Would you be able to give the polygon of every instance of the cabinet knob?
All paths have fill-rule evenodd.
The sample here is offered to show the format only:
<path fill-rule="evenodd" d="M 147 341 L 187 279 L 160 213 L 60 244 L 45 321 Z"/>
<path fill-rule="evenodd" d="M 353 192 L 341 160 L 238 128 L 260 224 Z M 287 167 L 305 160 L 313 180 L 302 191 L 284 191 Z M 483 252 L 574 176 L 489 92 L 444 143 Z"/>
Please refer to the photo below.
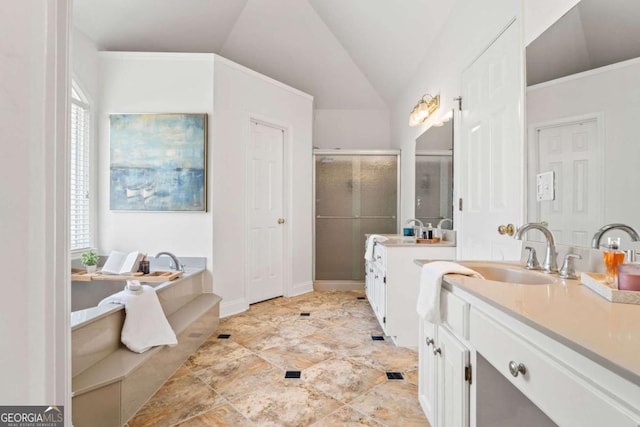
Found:
<path fill-rule="evenodd" d="M 433 344 L 434 344 L 434 340 L 431 338 L 427 337 L 426 340 L 426 345 L 429 346 Z"/>
<path fill-rule="evenodd" d="M 434 355 L 438 355 L 441 354 L 441 349 L 439 348 L 435 349 L 434 348 L 433 353 Z"/>
<path fill-rule="evenodd" d="M 525 375 L 527 372 L 526 368 L 524 364 L 520 363 L 519 364 L 514 361 L 510 361 L 509 364 L 509 370 L 511 374 L 515 377 L 516 377 L 520 374 L 521 374 Z"/>
<path fill-rule="evenodd" d="M 283 224 L 285 223 L 285 219 L 283 218 L 279 218 L 277 221 L 278 224 Z"/>

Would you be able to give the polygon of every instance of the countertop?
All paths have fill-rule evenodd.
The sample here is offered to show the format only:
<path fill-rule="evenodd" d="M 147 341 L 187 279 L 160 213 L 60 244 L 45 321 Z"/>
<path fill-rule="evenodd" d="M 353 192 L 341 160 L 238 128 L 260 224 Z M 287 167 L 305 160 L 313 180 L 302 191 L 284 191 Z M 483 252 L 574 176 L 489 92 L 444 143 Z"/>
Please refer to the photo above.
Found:
<path fill-rule="evenodd" d="M 456 245 L 455 241 L 443 240 L 437 243 L 416 243 L 416 236 L 404 236 L 396 234 L 383 234 L 382 236 L 389 238 L 385 241 L 378 241 L 375 243 L 388 247 L 455 247 Z"/>
<path fill-rule="evenodd" d="M 640 386 L 640 305 L 613 303 L 606 300 L 576 280 L 561 279 L 554 275 L 556 282 L 549 285 L 524 285 L 477 279 L 461 275 L 445 275 L 443 285 L 457 287 L 473 295 L 574 350 L 635 384 Z M 474 264 L 485 265 L 511 266 L 515 268 L 523 268 L 517 263 L 478 262 L 460 262 L 472 269 Z M 429 260 L 416 260 L 416 264 L 421 266 Z"/>

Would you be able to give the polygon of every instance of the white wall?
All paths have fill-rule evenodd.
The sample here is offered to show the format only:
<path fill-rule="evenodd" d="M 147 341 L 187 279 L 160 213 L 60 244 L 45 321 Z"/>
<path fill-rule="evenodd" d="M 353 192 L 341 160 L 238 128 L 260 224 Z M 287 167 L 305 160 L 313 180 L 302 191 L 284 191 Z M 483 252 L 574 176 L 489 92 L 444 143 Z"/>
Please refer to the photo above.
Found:
<path fill-rule="evenodd" d="M 638 164 L 640 157 L 640 148 L 637 124 L 640 111 L 640 60 L 636 59 L 604 68 L 607 71 L 595 70 L 533 87 L 527 93 L 527 121 L 530 126 L 563 118 L 567 118 L 595 113 L 602 114 L 604 134 L 604 152 L 603 165 L 605 173 L 604 180 L 604 223 L 622 222 L 640 229 L 640 200 L 631 189 L 636 187 L 640 179 Z M 530 209 L 535 209 L 535 201 L 529 204 Z"/>
<path fill-rule="evenodd" d="M 285 128 L 287 137 L 284 145 L 290 147 L 290 156 L 284 160 L 290 172 L 291 186 L 289 196 L 292 202 L 286 223 L 293 235 L 287 243 L 292 263 L 292 270 L 288 278 L 290 282 L 289 295 L 297 294 L 312 290 L 312 131 L 313 98 L 272 80 L 220 57 L 216 57 L 213 153 L 211 174 L 213 182 L 212 202 L 213 220 L 213 263 L 214 291 L 223 297 L 221 308 L 222 316 L 248 308 L 247 294 L 244 283 L 245 268 L 244 245 L 246 238 L 245 216 L 246 176 L 245 160 L 250 118 L 258 118 Z"/>
<path fill-rule="evenodd" d="M 402 149 L 401 159 L 402 163 L 401 219 L 403 223 L 414 215 L 415 173 L 415 139 L 434 122 L 438 121 L 458 104 L 452 99 L 461 95 L 461 77 L 463 70 L 469 66 L 491 42 L 507 25 L 513 17 L 519 15 L 520 2 L 516 0 L 492 0 L 480 2 L 471 0 L 459 0 L 454 7 L 445 25 L 432 44 L 425 52 L 425 58 L 414 76 L 397 99 L 392 114 L 392 144 Z M 408 113 L 424 93 L 440 94 L 441 108 L 422 126 L 411 128 L 408 124 Z"/>
<path fill-rule="evenodd" d="M 512 17 L 521 16 L 523 29 L 523 47 L 534 39 L 578 2 L 577 0 L 489 0 L 480 2 L 471 0 L 459 0 L 453 8 L 449 18 L 434 41 L 425 51 L 425 58 L 416 73 L 398 97 L 392 111 L 391 143 L 395 146 L 401 148 L 402 174 L 401 218 L 403 222 L 414 216 L 415 172 L 415 139 L 433 123 L 453 108 L 457 106 L 453 99 L 461 94 L 461 77 L 462 73 L 507 24 Z M 408 127 L 408 113 L 423 93 L 441 94 L 441 107 L 427 123 L 415 128 Z"/>
<path fill-rule="evenodd" d="M 70 41 L 71 76 L 79 84 L 85 95 L 89 97 L 90 104 L 95 102 L 99 99 L 98 62 L 98 50 L 95 44 L 83 33 L 73 26 Z"/>
<path fill-rule="evenodd" d="M 180 257 L 206 257 L 209 274 L 205 280 L 211 291 L 212 241 L 213 211 L 217 209 L 216 199 L 212 198 L 214 181 L 212 173 L 208 175 L 208 212 L 137 212 L 109 211 L 109 113 L 208 113 L 209 139 L 208 161 L 211 166 L 215 150 L 211 129 L 213 121 L 214 89 L 213 81 L 214 69 L 214 55 L 202 54 L 99 52 L 99 60 L 101 95 L 99 100 L 98 195 L 98 240 L 99 252 L 107 254 L 112 250 L 130 251 L 137 250 L 153 255 L 160 251 L 169 251 Z"/>
<path fill-rule="evenodd" d="M 100 129 L 99 148 L 99 248 L 104 254 L 113 249 L 128 251 L 139 250 L 152 254 L 165 249 L 179 256 L 206 256 L 209 274 L 206 289 L 222 296 L 221 312 L 222 316 L 248 309 L 244 275 L 245 231 L 245 147 L 250 116 L 285 127 L 290 140 L 291 155 L 287 162 L 291 170 L 291 205 L 286 224 L 294 231 L 288 245 L 292 259 L 292 269 L 284 275 L 290 285 L 285 292 L 290 295 L 311 290 L 312 245 L 311 241 L 312 201 L 312 97 L 217 56 L 204 54 L 131 53 L 104 52 L 99 54 L 101 95 L 99 118 Z M 208 151 L 208 213 L 133 212 L 113 212 L 109 210 L 109 113 L 188 112 L 209 114 Z"/>
<path fill-rule="evenodd" d="M 69 267 L 67 234 L 68 196 L 67 171 L 68 33 L 69 3 L 65 0 L 26 2 L 22 0 L 0 1 L 0 141 L 0 168 L 3 178 L 0 191 L 3 207 L 0 211 L 0 256 L 6 267 L 3 276 L 3 297 L 0 302 L 0 375 L 2 382 L 0 401 L 2 405 L 66 405 L 67 425 L 70 425 L 70 390 Z"/>
<path fill-rule="evenodd" d="M 390 111 L 386 109 L 370 109 L 354 110 L 332 109 L 315 109 L 314 114 L 314 121 L 313 144 L 315 148 L 328 149 L 338 148 L 345 149 L 387 149 L 391 147 Z"/>

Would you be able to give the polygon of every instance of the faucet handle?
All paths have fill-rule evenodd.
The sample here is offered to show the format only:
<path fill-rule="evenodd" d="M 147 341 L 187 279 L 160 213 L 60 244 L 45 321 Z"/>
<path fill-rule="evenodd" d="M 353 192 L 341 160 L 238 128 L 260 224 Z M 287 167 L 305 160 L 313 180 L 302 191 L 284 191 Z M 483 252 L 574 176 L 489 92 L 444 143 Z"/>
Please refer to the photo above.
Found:
<path fill-rule="evenodd" d="M 528 259 L 525 265 L 525 269 L 530 270 L 538 270 L 542 269 L 537 258 L 535 249 L 532 247 L 528 246 L 524 249 L 530 251 L 530 253 Z"/>
<path fill-rule="evenodd" d="M 560 278 L 571 279 L 577 279 L 577 277 L 573 263 L 573 259 L 582 259 L 581 255 L 570 253 L 565 255 L 563 264 L 558 274 Z"/>

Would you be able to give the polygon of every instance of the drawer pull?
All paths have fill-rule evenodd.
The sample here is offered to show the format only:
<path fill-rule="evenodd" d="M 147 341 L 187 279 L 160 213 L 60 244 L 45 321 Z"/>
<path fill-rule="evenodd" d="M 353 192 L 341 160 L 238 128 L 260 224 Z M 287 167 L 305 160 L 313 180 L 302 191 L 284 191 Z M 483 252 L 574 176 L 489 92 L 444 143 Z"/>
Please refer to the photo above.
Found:
<path fill-rule="evenodd" d="M 426 345 L 429 346 L 433 344 L 434 344 L 434 340 L 428 337 L 426 339 Z"/>
<path fill-rule="evenodd" d="M 440 354 L 441 354 L 441 349 L 439 348 L 435 349 L 433 351 L 434 356 Z"/>
<path fill-rule="evenodd" d="M 524 375 L 525 375 L 527 371 L 525 365 L 521 363 L 519 364 L 514 361 L 510 361 L 509 364 L 509 370 L 511 374 L 515 377 L 517 377 L 520 373 Z"/>

